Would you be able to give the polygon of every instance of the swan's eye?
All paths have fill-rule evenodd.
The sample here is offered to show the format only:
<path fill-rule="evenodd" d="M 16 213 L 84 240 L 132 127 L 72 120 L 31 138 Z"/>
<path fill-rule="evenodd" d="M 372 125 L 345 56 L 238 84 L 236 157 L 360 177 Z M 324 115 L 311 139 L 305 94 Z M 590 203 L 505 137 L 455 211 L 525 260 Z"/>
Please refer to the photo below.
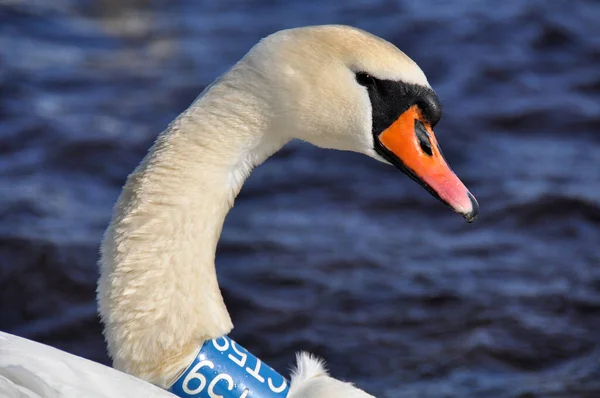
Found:
<path fill-rule="evenodd" d="M 432 156 L 433 154 L 431 143 L 429 136 L 426 129 L 421 121 L 415 119 L 415 133 L 420 146 L 422 151 L 429 156 Z"/>
<path fill-rule="evenodd" d="M 375 80 L 372 76 L 367 73 L 363 72 L 359 72 L 357 73 L 356 74 L 356 79 L 359 84 L 364 86 L 368 86 L 375 85 Z"/>

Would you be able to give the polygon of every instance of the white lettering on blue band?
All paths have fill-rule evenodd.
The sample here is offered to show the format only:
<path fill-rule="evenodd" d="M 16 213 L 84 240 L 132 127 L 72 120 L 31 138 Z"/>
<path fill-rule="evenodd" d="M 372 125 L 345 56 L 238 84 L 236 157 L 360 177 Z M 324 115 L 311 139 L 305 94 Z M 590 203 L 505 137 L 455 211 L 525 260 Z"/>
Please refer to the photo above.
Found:
<path fill-rule="evenodd" d="M 192 397 L 197 398 L 285 398 L 289 390 L 288 383 L 285 378 L 228 337 L 224 336 L 213 340 L 206 341 L 191 364 L 168 390 L 178 396 L 184 398 Z"/>

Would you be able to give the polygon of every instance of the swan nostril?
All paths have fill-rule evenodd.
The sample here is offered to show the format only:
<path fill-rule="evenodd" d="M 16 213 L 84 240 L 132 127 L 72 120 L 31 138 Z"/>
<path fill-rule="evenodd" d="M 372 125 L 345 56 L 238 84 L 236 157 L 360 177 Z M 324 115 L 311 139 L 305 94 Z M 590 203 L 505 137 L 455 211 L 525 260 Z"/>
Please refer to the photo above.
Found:
<path fill-rule="evenodd" d="M 416 119 L 415 122 L 415 133 L 420 146 L 422 151 L 429 156 L 433 155 L 432 147 L 429 135 L 423 124 L 420 120 Z"/>

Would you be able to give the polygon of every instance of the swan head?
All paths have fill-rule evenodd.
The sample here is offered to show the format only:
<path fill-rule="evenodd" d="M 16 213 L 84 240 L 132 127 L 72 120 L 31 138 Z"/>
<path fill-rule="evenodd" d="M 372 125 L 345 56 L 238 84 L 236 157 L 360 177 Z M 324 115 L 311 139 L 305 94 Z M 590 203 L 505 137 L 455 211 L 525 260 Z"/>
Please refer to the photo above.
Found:
<path fill-rule="evenodd" d="M 469 223 L 478 216 L 478 204 L 474 197 L 450 168 L 443 156 L 432 129 L 442 116 L 442 107 L 438 97 L 429 84 L 425 75 L 418 65 L 391 43 L 358 29 L 344 26 L 329 25 L 291 29 L 278 32 L 265 38 L 252 49 L 243 61 L 267 83 L 260 88 L 267 99 L 272 117 L 271 128 L 283 134 L 309 142 L 319 147 L 355 151 L 396 167 L 420 184 L 435 197 L 463 216 Z"/>

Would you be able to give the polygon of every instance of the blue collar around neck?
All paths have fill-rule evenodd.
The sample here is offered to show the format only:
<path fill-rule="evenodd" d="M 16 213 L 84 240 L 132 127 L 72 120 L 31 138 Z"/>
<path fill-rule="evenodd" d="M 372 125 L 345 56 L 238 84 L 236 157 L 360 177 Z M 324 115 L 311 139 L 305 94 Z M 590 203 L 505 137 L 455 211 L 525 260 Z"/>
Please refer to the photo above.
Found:
<path fill-rule="evenodd" d="M 225 336 L 205 342 L 192 362 L 184 372 L 170 387 L 169 391 L 181 398 L 285 398 L 289 390 L 288 381 L 278 373 L 228 337 Z"/>

